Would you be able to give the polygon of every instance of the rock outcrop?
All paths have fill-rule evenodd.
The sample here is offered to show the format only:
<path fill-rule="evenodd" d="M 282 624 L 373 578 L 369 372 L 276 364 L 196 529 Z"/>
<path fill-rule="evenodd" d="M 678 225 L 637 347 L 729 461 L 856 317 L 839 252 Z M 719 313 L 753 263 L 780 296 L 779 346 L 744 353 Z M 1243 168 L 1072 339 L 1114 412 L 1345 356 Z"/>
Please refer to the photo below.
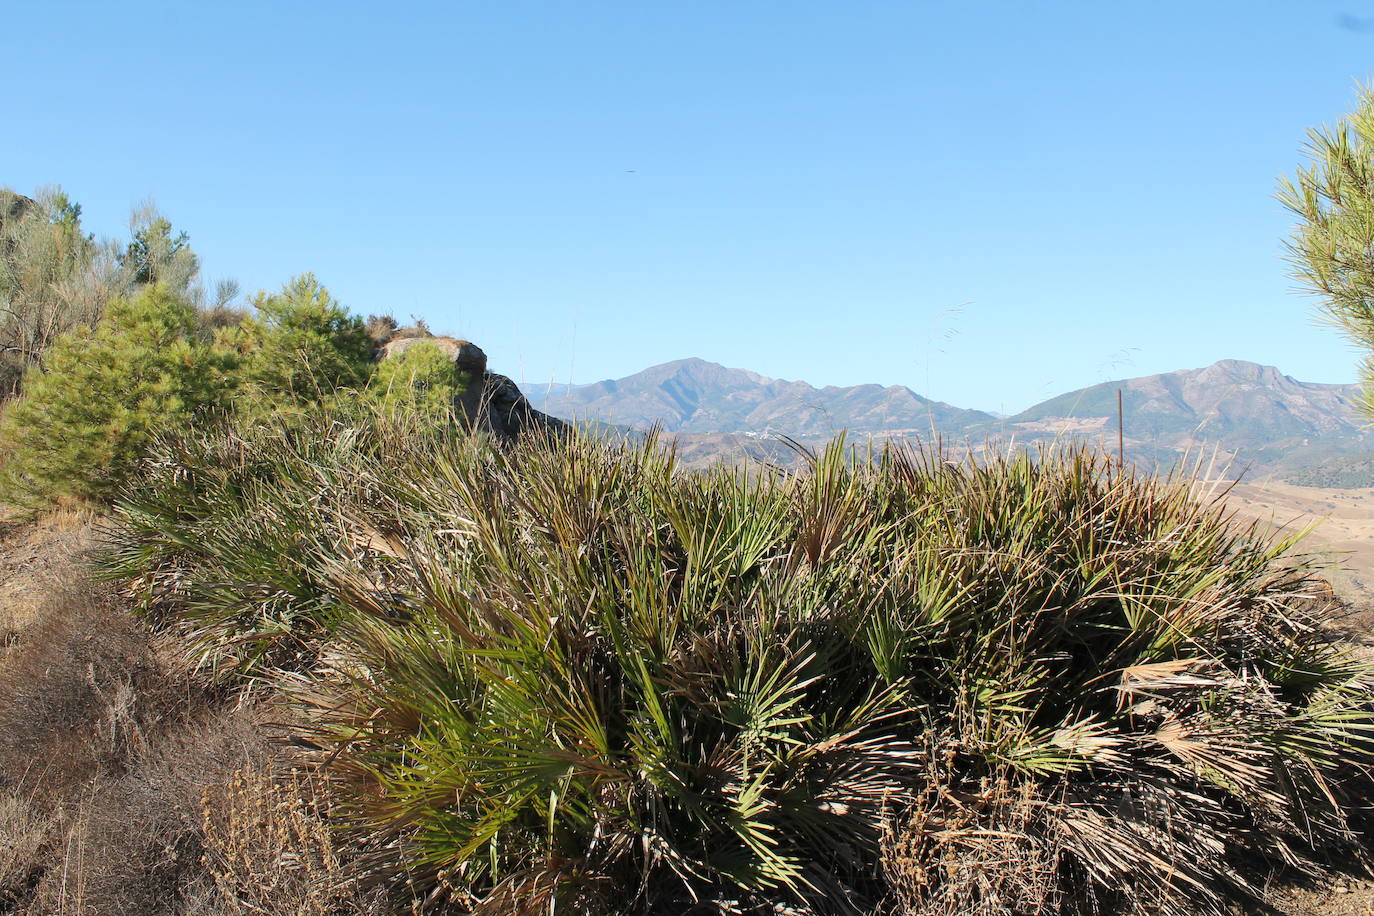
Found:
<path fill-rule="evenodd" d="M 566 423 L 534 409 L 511 379 L 488 370 L 486 353 L 469 341 L 448 337 L 407 337 L 392 340 L 381 347 L 380 359 L 397 357 L 411 347 L 422 342 L 434 345 L 447 355 L 472 381 L 456 400 L 455 406 L 472 428 L 488 432 L 504 440 L 513 440 L 527 432 L 564 430 Z"/>
<path fill-rule="evenodd" d="M 35 200 L 4 188 L 0 188 L 0 225 L 9 220 L 16 220 L 32 209 L 35 205 Z"/>

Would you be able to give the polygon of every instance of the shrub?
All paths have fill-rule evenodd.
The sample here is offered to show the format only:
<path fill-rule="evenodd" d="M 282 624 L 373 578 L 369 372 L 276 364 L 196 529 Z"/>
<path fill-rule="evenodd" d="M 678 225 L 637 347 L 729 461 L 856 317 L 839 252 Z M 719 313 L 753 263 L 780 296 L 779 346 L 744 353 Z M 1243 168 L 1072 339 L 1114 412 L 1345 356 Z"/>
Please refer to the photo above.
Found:
<path fill-rule="evenodd" d="M 7 396 L 16 390 L 25 367 L 38 361 L 57 338 L 77 325 L 93 323 L 100 315 L 99 305 L 85 298 L 74 297 L 73 278 L 83 271 L 93 256 L 94 243 L 80 229 L 80 208 L 59 191 L 43 193 L 36 202 L 0 187 L 0 396 Z"/>
<path fill-rule="evenodd" d="M 0 187 L 0 398 L 17 394 L 24 371 L 44 364 L 47 350 L 64 335 L 94 324 L 113 300 L 134 297 L 154 282 L 178 297 L 199 303 L 205 292 L 195 283 L 200 265 L 183 232 L 173 237 L 171 224 L 149 205 L 138 209 L 130 216 L 130 241 L 96 240 L 81 227 L 81 208 L 58 189 L 44 189 L 32 200 Z"/>
<path fill-rule="evenodd" d="M 370 373 L 375 345 L 361 318 L 350 315 L 309 272 L 289 281 L 278 294 L 260 293 L 252 304 L 256 313 L 242 324 L 237 333 L 224 338 L 243 354 L 244 397 L 239 408 L 259 416 L 286 410 L 299 410 L 322 401 L 342 389 L 362 389 Z"/>
<path fill-rule="evenodd" d="M 150 287 L 135 298 L 115 302 L 94 328 L 73 330 L 50 349 L 45 370 L 30 369 L 25 396 L 6 410 L 0 433 L 5 462 L 3 480 L 7 499 L 29 506 L 64 500 L 107 500 L 130 475 L 151 439 L 163 432 L 190 425 L 207 412 L 228 404 L 233 356 L 198 337 L 196 308 L 160 287 Z"/>
<path fill-rule="evenodd" d="M 293 608 L 298 622 L 328 620 L 325 665 L 297 689 L 313 721 L 309 733 L 352 778 L 352 819 L 387 839 L 391 868 L 448 888 L 458 902 L 498 914 L 558 905 L 580 912 L 684 912 L 696 905 L 746 912 L 785 902 L 809 912 L 1028 913 L 1080 904 L 1221 912 L 1226 900 L 1253 894 L 1267 862 L 1316 863 L 1327 849 L 1349 843 L 1347 776 L 1369 752 L 1369 669 L 1322 633 L 1309 592 L 1312 570 L 1291 544 L 1236 525 L 1219 502 L 1198 499 L 1187 479 L 1138 479 L 1086 450 L 991 456 L 978 465 L 900 449 L 865 459 L 834 445 L 796 476 L 722 469 L 683 475 L 652 442 L 634 447 L 578 434 L 496 450 L 475 439 L 396 436 L 365 422 L 278 440 L 261 454 L 184 453 L 161 474 L 188 487 L 151 513 L 144 502 L 121 507 L 121 571 L 148 570 L 194 628 L 227 644 L 259 632 L 242 595 L 258 575 L 262 607 Z M 214 533 L 249 496 L 269 547 Z M 223 469 L 257 462 L 287 468 L 225 485 Z M 276 581 L 305 571 L 311 590 L 297 597 Z M 253 564 L 227 576 L 233 553 L 253 553 Z M 206 601 L 210 582 L 235 593 Z"/>
<path fill-rule="evenodd" d="M 364 325 L 375 346 L 380 347 L 390 341 L 400 325 L 393 315 L 386 314 L 369 314 L 364 320 Z"/>
<path fill-rule="evenodd" d="M 271 422 L 226 421 L 162 440 L 144 466 L 144 474 L 117 504 L 111 547 L 100 562 L 107 577 L 130 580 L 137 603 L 156 625 L 175 624 L 194 663 L 216 680 L 260 676 L 271 669 L 308 669 L 339 616 L 328 576 L 340 564 L 379 556 L 369 545 L 399 523 L 393 493 L 368 473 L 380 463 L 393 462 L 400 476 L 404 451 L 422 450 L 442 433 L 406 414 L 373 415 L 364 404 L 337 402 L 307 414 L 280 416 Z"/>
<path fill-rule="evenodd" d="M 378 364 L 369 388 L 369 395 L 384 411 L 414 412 L 433 421 L 443 423 L 453 419 L 454 401 L 472 381 L 438 345 L 427 341 L 420 341 L 386 358 Z"/>

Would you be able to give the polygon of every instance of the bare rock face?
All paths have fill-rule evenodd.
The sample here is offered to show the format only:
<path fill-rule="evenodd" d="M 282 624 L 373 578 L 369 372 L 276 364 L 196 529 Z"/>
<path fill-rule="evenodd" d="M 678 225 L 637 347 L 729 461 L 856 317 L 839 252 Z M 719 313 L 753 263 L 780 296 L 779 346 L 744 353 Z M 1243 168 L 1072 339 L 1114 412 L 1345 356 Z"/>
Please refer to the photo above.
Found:
<path fill-rule="evenodd" d="M 513 381 L 505 376 L 488 371 L 486 354 L 476 345 L 468 341 L 449 337 L 410 337 L 390 341 L 381 348 L 380 359 L 396 357 L 411 347 L 422 342 L 435 345 L 453 361 L 459 370 L 466 372 L 473 381 L 456 400 L 455 406 L 472 428 L 489 432 L 504 440 L 513 440 L 527 432 L 557 432 L 567 427 L 562 421 L 534 409 Z"/>
<path fill-rule="evenodd" d="M 469 341 L 448 337 L 407 337 L 390 341 L 382 347 L 382 358 L 398 356 L 416 344 L 425 343 L 435 346 L 447 355 L 462 370 L 478 374 L 485 373 L 487 364 L 487 357 L 479 347 Z"/>
<path fill-rule="evenodd" d="M 33 208 L 35 204 L 34 200 L 25 196 L 0 187 L 0 224 L 7 220 L 18 219 Z"/>

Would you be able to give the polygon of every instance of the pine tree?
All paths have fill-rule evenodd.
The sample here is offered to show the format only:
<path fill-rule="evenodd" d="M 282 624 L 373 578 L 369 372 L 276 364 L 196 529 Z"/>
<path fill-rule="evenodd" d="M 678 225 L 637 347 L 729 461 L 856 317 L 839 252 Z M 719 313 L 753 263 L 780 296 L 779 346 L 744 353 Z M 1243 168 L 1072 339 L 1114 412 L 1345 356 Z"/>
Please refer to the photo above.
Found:
<path fill-rule="evenodd" d="M 50 349 L 43 368 L 32 367 L 25 378 L 25 394 L 8 408 L 0 425 L 4 462 L 0 483 L 7 500 L 30 507 L 60 501 L 109 499 L 135 470 L 152 438 L 195 422 L 202 414 L 227 407 L 234 380 L 235 355 L 205 339 L 194 306 L 159 285 L 145 288 L 136 298 L 116 300 L 93 327 L 79 328 L 60 338 Z"/>
<path fill-rule="evenodd" d="M 371 374 L 375 344 L 361 319 L 350 315 L 309 272 L 289 281 L 278 294 L 259 293 L 253 303 L 256 314 L 223 338 L 242 354 L 244 387 L 241 409 L 256 413 L 298 409 L 328 399 L 341 389 L 361 389 Z"/>
<path fill-rule="evenodd" d="M 1324 316 L 1367 352 L 1361 368 L 1362 394 L 1359 406 L 1374 419 L 1374 87 L 1362 89 L 1356 111 L 1332 127 L 1315 128 L 1309 132 L 1309 162 L 1280 183 L 1279 200 L 1300 219 L 1288 243 L 1295 278 L 1321 298 Z"/>

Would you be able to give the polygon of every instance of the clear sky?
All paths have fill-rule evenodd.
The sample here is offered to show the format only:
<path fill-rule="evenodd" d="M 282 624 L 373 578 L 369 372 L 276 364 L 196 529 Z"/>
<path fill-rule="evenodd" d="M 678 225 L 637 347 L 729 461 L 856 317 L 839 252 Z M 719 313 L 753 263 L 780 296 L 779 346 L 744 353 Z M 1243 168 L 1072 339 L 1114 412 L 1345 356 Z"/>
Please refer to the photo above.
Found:
<path fill-rule="evenodd" d="M 160 4 L 127 2 L 6 4 L 0 81 L 6 88 L 0 182 L 22 192 L 57 183 L 83 205 L 88 229 L 121 234 L 130 208 L 151 195 L 202 256 L 209 280 L 230 276 L 252 291 L 311 269 L 354 311 L 415 315 L 483 346 L 494 368 L 529 384 L 597 381 L 688 355 L 816 384 L 899 383 L 955 405 L 1011 412 L 1071 387 L 1236 358 L 1269 363 L 1304 381 L 1353 382 L 1357 356 L 1292 288 L 1281 254 L 1289 219 L 1272 197 L 1276 178 L 1296 165 L 1307 126 L 1336 119 L 1354 103 L 1354 82 L 1374 77 L 1374 0 L 1157 0 L 1147 3 L 918 0 L 624 0 Z"/>

